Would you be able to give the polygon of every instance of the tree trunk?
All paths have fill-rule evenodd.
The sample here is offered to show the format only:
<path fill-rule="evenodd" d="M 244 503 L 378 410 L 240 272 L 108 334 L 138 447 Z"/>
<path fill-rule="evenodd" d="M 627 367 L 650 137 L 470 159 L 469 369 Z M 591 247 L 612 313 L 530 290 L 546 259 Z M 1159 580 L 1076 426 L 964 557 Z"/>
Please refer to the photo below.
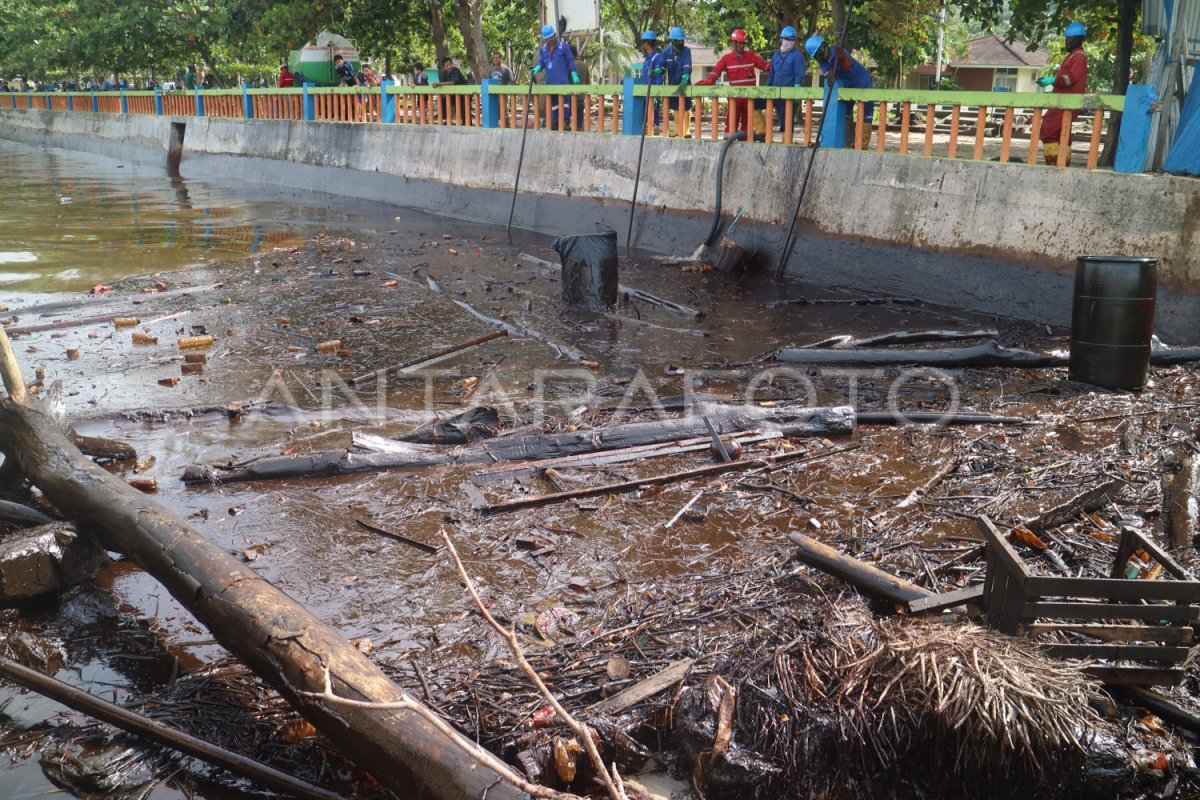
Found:
<path fill-rule="evenodd" d="M 487 43 L 484 37 L 480 0 L 456 0 L 455 7 L 458 23 L 466 48 L 471 70 L 476 81 L 481 81 L 487 73 L 490 63 Z"/>
<path fill-rule="evenodd" d="M 843 45 L 843 34 L 846 29 L 847 11 L 846 0 L 831 0 L 831 9 L 833 21 L 832 38 L 831 44 Z"/>
<path fill-rule="evenodd" d="M 431 27 L 431 32 L 435 49 L 437 62 L 435 66 L 440 69 L 444 59 L 450 57 L 450 51 L 446 35 L 441 4 L 441 0 L 429 0 L 429 4 Z"/>
<path fill-rule="evenodd" d="M 1129 84 L 1129 72 L 1131 64 L 1133 39 L 1139 8 L 1138 0 L 1117 0 L 1118 10 L 1118 31 L 1116 72 L 1112 94 L 1125 95 Z M 1113 112 L 1110 124 L 1105 136 L 1103 152 L 1099 164 L 1110 168 L 1114 164 L 1122 117 L 1121 112 Z M 1098 110 L 1094 112 L 1101 115 L 1102 111 Z"/>
<path fill-rule="evenodd" d="M 474 800 L 484 795 L 515 799 L 522 795 L 508 782 L 497 783 L 499 773 L 467 757 L 454 739 L 411 710 L 385 711 L 334 704 L 304 695 L 300 691 L 322 692 L 327 668 L 333 690 L 339 697 L 385 703 L 410 699 L 349 642 L 190 525 L 80 455 L 39 400 L 22 406 L 7 400 L 0 403 L 0 448 L 63 514 L 74 519 L 108 549 L 122 553 L 162 583 L 223 645 L 277 690 L 350 758 L 401 797 L 433 797 Z"/>
<path fill-rule="evenodd" d="M 849 583 L 867 594 L 900 604 L 929 597 L 932 592 L 881 570 L 874 566 L 844 554 L 832 547 L 800 533 L 789 534 L 789 541 L 797 547 L 796 555 L 803 562 Z"/>

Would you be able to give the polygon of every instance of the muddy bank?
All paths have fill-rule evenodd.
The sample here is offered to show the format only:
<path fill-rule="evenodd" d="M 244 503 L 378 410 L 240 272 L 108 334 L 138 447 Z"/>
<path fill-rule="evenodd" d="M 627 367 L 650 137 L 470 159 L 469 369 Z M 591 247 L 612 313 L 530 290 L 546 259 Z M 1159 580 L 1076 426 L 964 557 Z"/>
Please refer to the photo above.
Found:
<path fill-rule="evenodd" d="M 704 312 L 698 320 L 634 300 L 610 313 L 574 312 L 558 303 L 558 274 L 519 255 L 553 258 L 547 242 L 509 248 L 490 228 L 402 222 L 352 239 L 329 235 L 237 265 L 124 281 L 102 296 L 79 298 L 88 314 L 128 312 L 139 324 L 118 330 L 112 322 L 29 334 L 14 340 L 21 362 L 66 386 L 61 401 L 81 432 L 130 442 L 140 456 L 121 473 L 157 481 L 159 500 L 368 651 L 374 661 L 479 738 L 515 757 L 529 720 L 544 705 L 519 680 L 501 643 L 480 625 L 447 559 L 375 535 L 357 524 L 358 518 L 436 547 L 442 529 L 451 531 L 490 604 L 519 630 L 531 654 L 574 708 L 584 708 L 682 658 L 695 658 L 689 686 L 714 675 L 755 680 L 751 667 L 797 637 L 859 607 L 840 599 L 846 587 L 790 561 L 789 533 L 806 532 L 931 589 L 950 591 L 978 575 L 976 513 L 1011 521 L 1035 514 L 1116 475 L 1133 487 L 1090 517 L 1045 534 L 1069 570 L 1100 570 L 1113 545 L 1110 529 L 1131 518 L 1154 529 L 1168 450 L 1196 447 L 1195 368 L 1155 369 L 1149 389 L 1136 396 L 1069 383 L 1060 370 L 953 370 L 939 375 L 898 370 L 788 369 L 757 360 L 763 353 L 844 333 L 863 335 L 901 329 L 998 327 L 1001 343 L 1044 349 L 1066 346 L 1063 332 L 918 304 L 770 305 L 797 297 L 853 300 L 859 295 L 663 266 L 653 259 L 624 259 L 621 281 Z M 179 481 L 186 464 L 219 464 L 347 446 L 351 430 L 388 436 L 480 403 L 499 408 L 501 427 L 563 432 L 651 418 L 691 391 L 722 400 L 939 411 L 959 407 L 1040 420 L 1031 427 L 863 427 L 847 440 L 766 440 L 745 449 L 758 457 L 797 451 L 811 460 L 764 473 L 728 475 L 487 517 L 477 514 L 466 482 L 490 502 L 635 479 L 710 463 L 706 452 L 545 473 L 479 476 L 477 466 L 385 472 L 364 477 L 189 488 Z M 162 697 L 181 674 L 204 674 L 223 654 L 146 576 L 119 563 L 105 575 L 113 603 L 137 610 L 176 666 L 131 681 L 112 668 L 121 648 L 101 642 L 90 675 L 148 698 Z M 352 377 L 490 332 L 483 316 L 523 332 L 486 343 L 409 376 L 354 390 L 344 384 Z M 202 370 L 185 370 L 180 337 L 213 336 Z M 54 613 L 20 619 L 50 641 L 68 642 L 71 632 Z M 644 748 L 668 729 L 643 708 L 632 735 Z M 24 325 L 85 313 L 80 309 L 12 309 Z M 1175 754 L 1182 748 L 1171 732 L 1161 741 L 1142 735 L 1143 748 Z M 352 796 L 371 793 L 327 774 L 316 777 Z M 787 774 L 782 754 L 760 751 L 766 770 Z M 141 294 L 161 282 L 166 292 L 207 285 L 191 294 Z M 160 410 L 217 407 L 211 414 L 164 414 Z M 289 750 L 269 731 L 262 749 Z M 269 403 L 230 415 L 227 405 Z M 89 662 L 68 652 L 66 668 Z M 134 345 L 135 331 L 158 342 Z M 700 492 L 689 513 L 668 524 Z M 1186 775 L 1185 759 L 1167 771 Z"/>

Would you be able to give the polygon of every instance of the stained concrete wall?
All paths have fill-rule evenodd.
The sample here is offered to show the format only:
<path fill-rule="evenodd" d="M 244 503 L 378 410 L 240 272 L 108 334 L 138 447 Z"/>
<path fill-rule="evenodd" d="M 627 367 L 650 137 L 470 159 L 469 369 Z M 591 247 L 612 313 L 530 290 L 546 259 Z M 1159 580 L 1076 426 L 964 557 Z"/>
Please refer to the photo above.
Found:
<path fill-rule="evenodd" d="M 1159 331 L 1170 338 L 1200 342 L 1200 180 L 1167 176 L 1140 176 L 824 149 L 818 153 L 801 218 L 801 236 L 787 270 L 792 276 L 861 289 L 888 291 L 1010 316 L 1059 323 L 1070 322 L 1070 274 L 1075 256 L 1089 254 L 1146 255 L 1160 257 Z M 302 192 L 319 191 L 425 209 L 482 222 L 505 223 L 521 139 L 520 131 L 181 118 L 187 125 L 182 175 L 270 184 Z M 530 131 L 515 225 L 537 231 L 589 230 L 593 221 L 625 231 L 639 144 L 638 138 Z M 710 141 L 648 139 L 645 144 L 634 244 L 662 252 L 690 253 L 708 231 L 713 207 L 717 146 Z M 726 219 L 740 210 L 739 235 L 772 254 L 781 243 L 810 150 L 738 144 L 729 151 L 724 188 Z M 171 118 L 0 110 L 0 136 L 43 145 L 164 163 Z"/>

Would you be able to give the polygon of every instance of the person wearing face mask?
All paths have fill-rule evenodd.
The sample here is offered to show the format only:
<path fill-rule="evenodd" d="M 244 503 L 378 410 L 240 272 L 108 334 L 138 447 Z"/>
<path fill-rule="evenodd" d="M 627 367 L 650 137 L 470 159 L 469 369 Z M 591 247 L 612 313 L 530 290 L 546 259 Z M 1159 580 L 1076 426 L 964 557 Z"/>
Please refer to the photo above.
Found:
<path fill-rule="evenodd" d="M 797 29 L 788 25 L 780 32 L 780 45 L 778 51 L 773 55 L 767 85 L 784 88 L 800 87 L 807 77 L 807 60 L 803 52 L 797 49 L 796 44 L 798 37 Z M 781 105 L 775 109 L 779 130 L 784 131 L 785 117 Z"/>

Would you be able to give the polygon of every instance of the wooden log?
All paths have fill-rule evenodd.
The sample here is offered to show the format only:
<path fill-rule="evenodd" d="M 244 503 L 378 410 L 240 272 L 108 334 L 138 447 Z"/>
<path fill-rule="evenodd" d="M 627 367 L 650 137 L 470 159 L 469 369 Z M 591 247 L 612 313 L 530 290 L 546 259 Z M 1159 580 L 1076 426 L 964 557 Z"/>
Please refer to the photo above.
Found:
<path fill-rule="evenodd" d="M 789 534 L 789 541 L 798 547 L 798 557 L 807 564 L 848 582 L 868 594 L 897 604 L 906 605 L 911 602 L 931 597 L 934 593 L 852 557 L 843 554 L 832 547 L 800 533 Z"/>
<path fill-rule="evenodd" d="M 61 704 L 125 731 L 220 767 L 270 788 L 307 800 L 337 800 L 341 795 L 322 789 L 261 763 L 229 751 L 140 715 L 10 660 L 0 657 L 0 675 L 6 680 L 49 698 Z"/>
<path fill-rule="evenodd" d="M 28 506 L 5 500 L 0 500 L 0 521 L 25 526 L 52 524 L 54 520 L 42 512 Z"/>
<path fill-rule="evenodd" d="M 221 483 L 344 475 L 381 470 L 445 465 L 538 460 L 675 441 L 709 435 L 708 428 L 700 415 L 683 418 L 621 425 L 606 429 L 494 439 L 478 445 L 444 449 L 356 436 L 355 442 L 378 449 L 376 453 L 347 450 L 323 451 L 304 455 L 272 457 L 230 468 L 193 465 L 185 468 L 184 483 Z M 850 435 L 854 429 L 854 411 L 848 407 L 763 409 L 754 407 L 730 406 L 704 409 L 701 413 L 709 417 L 721 434 L 760 429 L 787 437 Z"/>
<path fill-rule="evenodd" d="M 985 587 L 981 584 L 941 594 L 934 594 L 925 598 L 909 601 L 909 613 L 933 613 L 949 610 L 968 603 L 977 604 L 981 602 Z"/>
<path fill-rule="evenodd" d="M 1183 456 L 1180 463 L 1180 468 L 1164 498 L 1164 508 L 1167 518 L 1169 540 L 1173 549 L 1178 549 L 1190 546 L 1197 535 L 1200 521 L 1200 458 L 1190 453 Z"/>
<path fill-rule="evenodd" d="M 888 365 L 922 365 L 948 367 L 1016 367 L 1035 368 L 1068 366 L 1069 358 L 1066 353 L 1043 354 L 1019 349 L 1003 348 L 993 340 L 973 347 L 919 350 L 862 349 L 856 350 L 785 348 L 775 352 L 776 360 L 788 363 L 831 365 L 883 366 Z"/>
<path fill-rule="evenodd" d="M 1000 334 L 996 329 L 979 329 L 975 330 L 935 330 L 895 331 L 859 338 L 844 335 L 825 339 L 804 347 L 808 348 L 821 347 L 828 347 L 832 349 L 843 349 L 942 341 L 953 341 L 977 338 L 993 338 Z"/>
<path fill-rule="evenodd" d="M 337 696 L 376 703 L 415 702 L 347 641 L 193 527 L 83 457 L 39 402 L 24 406 L 0 402 L 0 451 L 17 462 L 24 473 L 62 513 L 74 519 L 108 549 L 124 554 L 156 579 L 213 634 L 214 638 L 274 687 L 337 746 L 389 789 L 407 797 L 422 793 L 455 800 L 473 800 L 490 788 L 489 797 L 519 798 L 515 773 L 505 775 L 465 755 L 473 745 L 442 729 L 412 708 L 385 711 L 329 702 L 306 693 L 323 691 L 327 673 Z"/>
<path fill-rule="evenodd" d="M 3 327 L 0 327 L 0 371 L 5 389 L 13 402 L 20 404 L 26 402 L 28 396 L 25 383 L 14 355 L 9 338 Z"/>
<path fill-rule="evenodd" d="M 1156 714 L 1164 720 L 1200 735 L 1200 717 L 1176 704 L 1168 698 L 1154 691 L 1137 687 L 1122 688 L 1121 692 L 1139 705 Z"/>

